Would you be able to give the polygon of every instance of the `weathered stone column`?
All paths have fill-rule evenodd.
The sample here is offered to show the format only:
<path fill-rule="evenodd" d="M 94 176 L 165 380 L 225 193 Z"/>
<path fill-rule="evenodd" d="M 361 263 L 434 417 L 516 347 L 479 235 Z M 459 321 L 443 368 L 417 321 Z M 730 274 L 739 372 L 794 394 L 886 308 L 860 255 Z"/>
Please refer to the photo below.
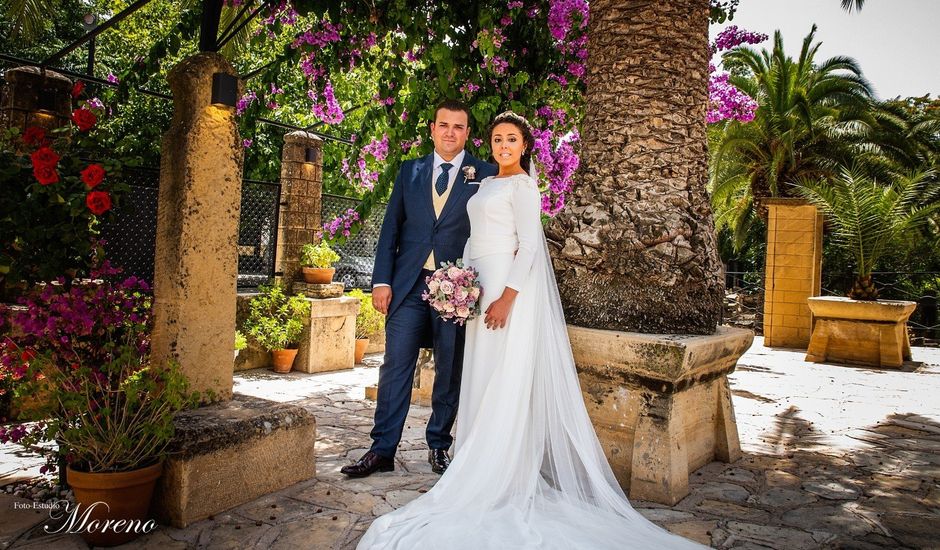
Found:
<path fill-rule="evenodd" d="M 234 107 L 213 105 L 211 101 L 213 73 L 236 74 L 231 64 L 218 54 L 200 53 L 183 61 L 169 72 L 168 79 L 174 96 L 174 115 L 162 143 L 155 260 L 152 353 L 155 361 L 178 360 L 193 389 L 212 393 L 213 400 L 230 399 L 232 392 L 232 354 L 235 326 L 237 266 L 237 241 L 240 207 L 243 151 L 236 124 Z"/>
<path fill-rule="evenodd" d="M 235 74 L 232 65 L 217 53 L 199 53 L 179 63 L 168 75 L 174 98 L 174 115 L 162 145 L 156 251 L 152 352 L 155 362 L 176 358 L 193 389 L 210 393 L 217 402 L 178 414 L 174 421 L 176 430 L 165 467 L 154 494 L 152 513 L 162 521 L 180 527 L 315 476 L 316 425 L 314 416 L 300 406 L 237 395 L 232 398 L 232 358 L 236 312 L 237 244 L 242 176 L 242 147 L 235 120 L 235 107 L 211 104 L 211 85 L 214 73 Z M 277 458 L 278 467 L 271 468 L 272 456 Z"/>
<path fill-rule="evenodd" d="M 765 261 L 765 293 L 763 327 L 765 345 L 773 347 L 806 348 L 809 344 L 813 323 L 813 318 L 807 302 L 808 298 L 820 295 L 821 289 L 823 217 L 816 207 L 801 199 L 773 198 L 762 201 L 768 208 L 767 231 L 767 245 Z"/>
<path fill-rule="evenodd" d="M 741 454 L 726 376 L 754 338 L 750 331 L 718 326 L 724 293 L 722 271 L 707 193 L 707 146 L 706 123 L 709 48 L 707 0 L 591 0 L 583 168 L 567 207 L 546 229 L 586 403 L 615 475 L 633 498 L 673 504 L 688 493 L 688 473 L 712 459 L 732 461 Z"/>
<path fill-rule="evenodd" d="M 3 127 L 24 129 L 33 125 L 51 129 L 62 126 L 68 122 L 72 104 L 70 93 L 73 82 L 63 75 L 50 70 L 43 71 L 37 67 L 26 66 L 8 69 L 4 74 L 5 83 L 0 94 L 0 123 Z"/>
<path fill-rule="evenodd" d="M 275 259 L 275 272 L 283 274 L 278 277 L 289 285 L 298 276 L 300 269 L 299 260 L 303 244 L 313 242 L 317 232 L 322 230 L 321 213 L 322 179 L 322 140 L 313 134 L 300 131 L 295 131 L 285 135 L 282 153 L 281 176 L 281 202 L 279 218 L 277 249 Z M 307 162 L 307 149 L 311 150 L 312 160 Z"/>

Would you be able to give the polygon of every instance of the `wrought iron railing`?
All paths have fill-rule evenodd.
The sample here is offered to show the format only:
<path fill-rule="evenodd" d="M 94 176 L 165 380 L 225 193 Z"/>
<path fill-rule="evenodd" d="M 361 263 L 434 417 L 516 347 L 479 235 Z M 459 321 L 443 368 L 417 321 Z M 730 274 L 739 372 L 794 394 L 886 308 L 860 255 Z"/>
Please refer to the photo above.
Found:
<path fill-rule="evenodd" d="M 723 311 L 723 323 L 728 325 L 751 329 L 757 334 L 762 334 L 764 297 L 763 288 L 763 273 L 758 271 L 725 271 L 726 296 Z"/>

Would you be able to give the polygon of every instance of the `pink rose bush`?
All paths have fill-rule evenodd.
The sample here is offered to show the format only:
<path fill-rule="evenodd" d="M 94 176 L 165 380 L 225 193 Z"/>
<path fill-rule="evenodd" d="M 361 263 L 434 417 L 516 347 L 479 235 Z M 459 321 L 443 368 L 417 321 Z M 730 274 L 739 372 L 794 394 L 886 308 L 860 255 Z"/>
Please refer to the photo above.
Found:
<path fill-rule="evenodd" d="M 452 321 L 460 327 L 480 314 L 480 299 L 482 292 L 478 279 L 478 272 L 471 267 L 465 267 L 459 258 L 456 262 L 443 262 L 440 268 L 425 279 L 429 289 L 422 294 L 422 299 L 428 302 L 433 309 L 446 321 Z"/>

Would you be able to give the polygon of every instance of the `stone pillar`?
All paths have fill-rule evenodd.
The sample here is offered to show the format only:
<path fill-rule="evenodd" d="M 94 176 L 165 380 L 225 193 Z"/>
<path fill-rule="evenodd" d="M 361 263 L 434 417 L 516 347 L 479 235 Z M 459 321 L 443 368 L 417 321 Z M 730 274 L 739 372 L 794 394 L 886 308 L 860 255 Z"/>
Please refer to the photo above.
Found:
<path fill-rule="evenodd" d="M 360 305 L 358 298 L 345 296 L 337 298 L 319 299 L 307 298 L 310 308 L 310 316 L 302 334 L 297 357 L 294 364 L 294 370 L 310 373 L 322 372 L 354 368 L 355 332 L 356 318 Z"/>
<path fill-rule="evenodd" d="M 155 260 L 152 353 L 155 361 L 178 360 L 193 389 L 213 394 L 203 396 L 207 400 L 226 400 L 232 396 L 232 354 L 235 326 L 237 266 L 237 244 L 242 176 L 242 147 L 235 120 L 235 108 L 210 103 L 213 73 L 236 74 L 231 64 L 217 53 L 199 53 L 183 61 L 169 72 L 168 79 L 174 96 L 174 115 L 162 143 Z"/>
<path fill-rule="evenodd" d="M 232 65 L 218 54 L 202 52 L 186 59 L 170 71 L 169 80 L 174 99 L 174 115 L 162 144 L 155 266 L 152 351 L 154 361 L 178 360 L 193 389 L 218 402 L 180 413 L 175 419 L 176 434 L 170 444 L 170 453 L 153 497 L 152 513 L 164 522 L 181 527 L 315 476 L 315 417 L 300 406 L 232 394 L 232 358 L 236 313 L 237 241 L 242 180 L 242 147 L 235 120 L 235 107 L 211 104 L 211 85 L 214 73 L 235 74 Z M 278 466 L 270 467 L 274 457 Z"/>
<path fill-rule="evenodd" d="M 300 269 L 299 260 L 303 244 L 314 242 L 316 233 L 322 230 L 321 211 L 322 181 L 322 140 L 309 132 L 297 131 L 285 135 L 283 148 L 280 180 L 281 184 L 281 203 L 279 214 L 278 238 L 275 262 L 275 273 L 281 273 L 279 280 L 290 283 L 298 276 Z M 311 162 L 306 161 L 309 148 L 314 158 Z"/>
<path fill-rule="evenodd" d="M 822 243 L 823 216 L 816 207 L 801 199 L 776 198 L 763 201 L 768 208 L 763 327 L 765 345 L 773 347 L 806 348 L 809 343 L 813 322 L 807 299 L 821 294 Z"/>
<path fill-rule="evenodd" d="M 72 108 L 71 91 L 72 81 L 63 75 L 50 70 L 44 71 L 37 67 L 27 66 L 8 69 L 4 74 L 5 82 L 0 93 L 0 123 L 4 127 L 11 128 L 15 127 L 21 130 L 34 125 L 49 129 L 60 127 L 68 122 Z"/>
<path fill-rule="evenodd" d="M 722 326 L 711 336 L 676 335 L 669 336 L 591 329 L 569 325 L 568 330 L 585 402 L 599 439 L 616 477 L 632 499 L 646 500 L 673 505 L 689 493 L 689 473 L 713 460 L 732 462 L 742 457 L 727 375 L 733 371 L 737 360 L 752 343 L 753 333 L 748 330 Z"/>

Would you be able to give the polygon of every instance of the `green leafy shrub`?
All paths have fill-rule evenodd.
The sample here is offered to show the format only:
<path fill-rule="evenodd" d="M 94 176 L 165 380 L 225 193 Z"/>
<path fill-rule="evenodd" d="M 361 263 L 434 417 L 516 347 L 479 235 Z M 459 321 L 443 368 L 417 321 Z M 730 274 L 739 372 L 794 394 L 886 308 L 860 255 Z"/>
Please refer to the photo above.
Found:
<path fill-rule="evenodd" d="M 235 336 L 234 347 L 235 350 L 238 351 L 245 349 L 247 346 L 247 339 L 245 335 L 240 331 L 236 330 Z"/>
<path fill-rule="evenodd" d="M 383 315 L 374 308 L 371 300 L 371 296 L 359 289 L 355 289 L 346 294 L 349 296 L 360 300 L 360 308 L 356 318 L 356 339 L 366 338 L 378 332 L 384 328 L 385 319 Z"/>
<path fill-rule="evenodd" d="M 287 296 L 282 287 L 277 285 L 259 287 L 260 294 L 251 299 L 249 306 L 249 314 L 243 327 L 252 338 L 256 340 L 261 347 L 268 351 L 277 350 L 295 347 L 299 342 L 303 327 L 304 318 L 309 312 L 309 305 L 302 295 Z"/>

